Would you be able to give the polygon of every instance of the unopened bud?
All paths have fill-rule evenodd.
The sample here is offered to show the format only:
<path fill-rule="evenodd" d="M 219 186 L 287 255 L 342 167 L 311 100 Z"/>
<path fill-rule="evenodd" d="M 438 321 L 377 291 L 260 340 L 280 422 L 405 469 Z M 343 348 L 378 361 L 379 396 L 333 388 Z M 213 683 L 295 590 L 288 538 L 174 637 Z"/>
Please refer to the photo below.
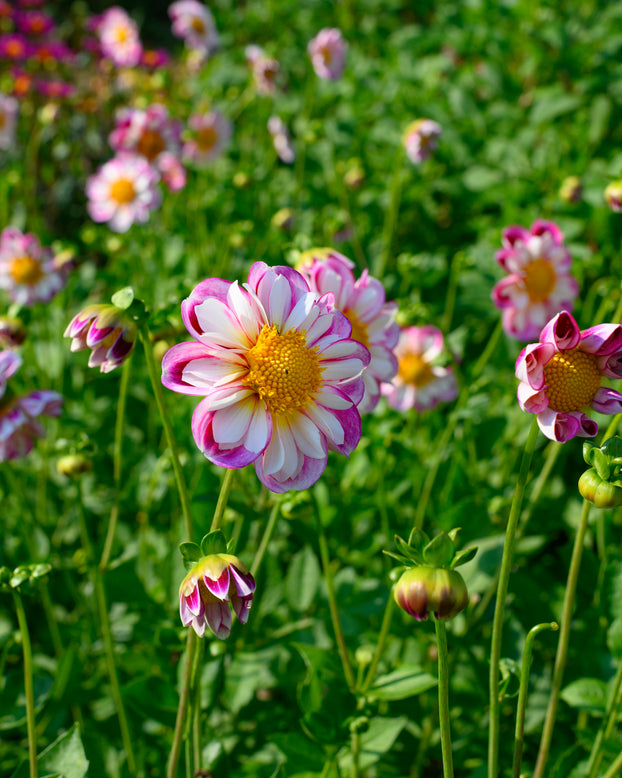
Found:
<path fill-rule="evenodd" d="M 394 589 L 394 597 L 397 604 L 410 615 L 419 621 L 427 620 L 430 614 L 434 614 L 435 618 L 444 620 L 452 618 L 464 609 L 468 603 L 468 592 L 464 581 L 460 573 L 455 570 L 425 566 L 418 566 L 406 570 L 401 576 Z"/>

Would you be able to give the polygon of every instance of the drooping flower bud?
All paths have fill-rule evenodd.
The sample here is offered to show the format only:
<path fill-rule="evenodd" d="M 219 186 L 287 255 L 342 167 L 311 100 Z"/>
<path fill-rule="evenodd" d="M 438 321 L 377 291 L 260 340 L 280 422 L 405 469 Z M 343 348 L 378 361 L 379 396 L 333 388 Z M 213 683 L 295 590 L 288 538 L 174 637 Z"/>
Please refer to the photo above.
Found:
<path fill-rule="evenodd" d="M 581 181 L 579 177 L 574 175 L 565 178 L 560 187 L 559 192 L 559 196 L 562 201 L 566 203 L 578 203 L 581 199 L 583 190 Z"/>
<path fill-rule="evenodd" d="M 615 180 L 606 187 L 604 194 L 606 202 L 613 211 L 618 212 L 622 211 L 622 180 Z"/>
<path fill-rule="evenodd" d="M 622 504 L 622 438 L 616 437 L 608 439 L 600 448 L 588 440 L 583 443 L 583 454 L 585 462 L 593 466 L 581 475 L 578 484 L 580 494 L 587 500 L 599 508 L 611 508 Z"/>

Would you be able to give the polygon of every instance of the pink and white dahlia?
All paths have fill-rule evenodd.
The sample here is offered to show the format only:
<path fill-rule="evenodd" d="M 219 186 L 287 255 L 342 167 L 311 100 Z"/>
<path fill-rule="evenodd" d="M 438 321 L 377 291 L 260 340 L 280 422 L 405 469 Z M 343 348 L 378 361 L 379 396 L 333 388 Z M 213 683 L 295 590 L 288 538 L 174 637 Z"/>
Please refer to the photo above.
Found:
<path fill-rule="evenodd" d="M 503 310 L 503 326 L 505 333 L 519 340 L 530 340 L 536 337 L 549 319 L 561 310 L 571 311 L 578 292 L 578 284 L 569 272 L 572 260 L 563 242 L 563 235 L 556 223 L 537 219 L 529 229 L 516 225 L 505 228 L 502 234 L 504 248 L 497 252 L 496 259 L 509 275 L 496 284 L 492 292 L 492 299 L 496 306 Z"/>
<path fill-rule="evenodd" d="M 183 157 L 197 164 L 207 163 L 219 156 L 229 143 L 232 133 L 232 124 L 220 111 L 211 111 L 205 113 L 192 115 L 189 119 L 188 123 L 190 130 L 188 140 L 184 143 L 183 152 Z"/>
<path fill-rule="evenodd" d="M 93 304 L 86 307 L 73 318 L 64 332 L 64 337 L 72 337 L 71 351 L 75 352 L 87 348 L 92 350 L 88 363 L 89 367 L 100 367 L 101 373 L 107 373 L 119 366 L 129 357 L 135 345 L 137 334 L 136 324 L 127 312 L 112 304 Z"/>
<path fill-rule="evenodd" d="M 245 50 L 245 56 L 252 71 L 254 84 L 258 92 L 265 94 L 274 94 L 276 87 L 275 81 L 280 71 L 279 62 L 274 58 L 267 56 L 261 47 L 254 45 L 248 45 Z"/>
<path fill-rule="evenodd" d="M 172 22 L 172 33 L 183 40 L 187 47 L 200 53 L 207 57 L 211 55 L 219 47 L 219 37 L 212 14 L 207 7 L 197 0 L 179 0 L 170 5 L 168 12 Z"/>
<path fill-rule="evenodd" d="M 396 410 L 405 411 L 414 408 L 418 411 L 425 411 L 434 408 L 442 402 L 449 402 L 455 399 L 458 393 L 457 381 L 452 369 L 433 364 L 445 348 L 443 336 L 439 329 L 431 325 L 421 327 L 412 326 L 401 329 L 395 352 L 398 363 L 398 371 L 391 384 L 383 384 L 381 390 L 389 405 Z"/>
<path fill-rule="evenodd" d="M 272 137 L 274 148 L 281 161 L 287 164 L 292 164 L 295 160 L 296 154 L 289 131 L 287 127 L 280 117 L 276 116 L 271 116 L 268 121 L 268 130 Z"/>
<path fill-rule="evenodd" d="M 406 153 L 409 158 L 413 163 L 418 164 L 427 159 L 436 150 L 438 143 L 438 139 L 442 133 L 442 128 L 438 123 L 430 119 L 417 119 L 409 124 L 403 135 L 403 142 Z"/>
<path fill-rule="evenodd" d="M 142 46 L 140 41 L 138 28 L 136 24 L 123 8 L 116 5 L 107 9 L 97 20 L 97 33 L 103 55 L 112 61 L 115 65 L 123 67 L 133 67 L 139 63 L 142 52 Z"/>
<path fill-rule="evenodd" d="M 0 149 L 6 150 L 14 146 L 15 142 L 16 129 L 18 110 L 18 102 L 14 97 L 0 93 Z"/>
<path fill-rule="evenodd" d="M 126 152 L 118 155 L 100 167 L 98 171 L 87 180 L 86 191 L 88 199 L 87 209 L 92 219 L 97 222 L 108 222 L 111 229 L 117 232 L 126 232 L 134 222 L 143 223 L 147 222 L 151 211 L 160 206 L 161 194 L 157 186 L 159 179 L 158 173 L 143 156 Z"/>
<path fill-rule="evenodd" d="M 363 344 L 370 351 L 371 359 L 363 374 L 365 389 L 364 396 L 358 406 L 359 414 L 368 413 L 376 407 L 380 396 L 380 384 L 391 380 L 398 370 L 398 363 L 393 351 L 399 336 L 399 327 L 395 320 L 397 309 L 396 303 L 387 303 L 384 288 L 379 280 L 369 275 L 366 269 L 357 280 L 352 271 L 355 266 L 353 262 L 342 254 L 329 248 L 317 248 L 302 253 L 298 267 L 308 281 L 311 289 L 322 295 L 329 293 L 334 295 L 335 307 L 344 314 L 352 326 L 351 338 Z"/>
<path fill-rule="evenodd" d="M 516 376 L 520 382 L 517 393 L 519 404 L 523 411 L 536 414 L 539 426 L 544 435 L 558 442 L 564 442 L 576 436 L 591 437 L 597 434 L 598 425 L 583 412 L 589 407 L 602 414 L 616 414 L 622 412 L 622 394 L 615 390 L 601 386 L 603 378 L 622 379 L 622 326 L 618 324 L 601 324 L 581 331 L 570 313 L 562 311 L 550 320 L 542 330 L 539 342 L 527 345 L 520 353 L 516 363 Z"/>
<path fill-rule="evenodd" d="M 9 227 L 4 229 L 0 235 L 0 288 L 5 289 L 12 300 L 17 303 L 28 306 L 38 302 L 48 302 L 65 286 L 67 279 L 67 267 L 58 262 L 50 249 L 42 247 L 38 238 L 33 233 L 24 234 L 16 228 Z"/>
<path fill-rule="evenodd" d="M 320 297 L 299 273 L 288 267 L 268 267 L 264 262 L 253 263 L 247 282 L 241 286 L 214 277 L 199 284 L 182 304 L 182 319 L 194 340 L 174 346 L 164 357 L 162 382 L 171 390 L 204 397 L 194 411 L 192 431 L 198 447 L 210 461 L 227 468 L 239 468 L 254 462 L 258 477 L 267 488 L 275 492 L 306 489 L 318 480 L 325 468 L 329 449 L 348 455 L 357 446 L 361 433 L 361 419 L 356 407 L 365 393 L 362 372 L 371 359 L 368 349 L 351 338 L 351 324 L 332 304 L 332 295 Z"/>
<path fill-rule="evenodd" d="M 231 606 L 242 624 L 247 622 L 256 586 L 253 576 L 236 556 L 221 553 L 205 556 L 191 569 L 182 582 L 179 590 L 180 602 L 180 615 L 183 626 L 192 626 L 198 636 L 202 638 L 208 626 L 218 639 L 226 639 L 230 633 L 232 620 Z"/>
<path fill-rule="evenodd" d="M 12 350 L 0 351 L 0 463 L 24 457 L 32 450 L 35 440 L 45 436 L 45 431 L 38 417 L 47 416 L 52 417 L 60 415 L 63 401 L 62 396 L 52 390 L 40 390 L 16 397 L 7 387 L 7 380 L 16 373 L 22 363 L 21 356 Z"/>
<path fill-rule="evenodd" d="M 342 76 L 345 66 L 345 57 L 348 45 L 339 29 L 333 28 L 324 28 L 308 43 L 307 51 L 317 76 L 325 80 L 337 80 Z"/>

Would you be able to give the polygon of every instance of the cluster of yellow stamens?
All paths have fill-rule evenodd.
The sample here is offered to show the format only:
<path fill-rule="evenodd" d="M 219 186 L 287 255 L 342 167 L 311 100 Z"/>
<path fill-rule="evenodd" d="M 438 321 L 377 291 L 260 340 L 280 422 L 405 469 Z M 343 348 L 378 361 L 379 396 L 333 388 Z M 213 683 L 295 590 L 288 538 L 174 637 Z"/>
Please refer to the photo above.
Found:
<path fill-rule="evenodd" d="M 34 285 L 43 277 L 43 272 L 41 268 L 41 264 L 36 260 L 28 255 L 24 255 L 13 259 L 10 266 L 10 273 L 15 282 L 19 284 Z"/>
<path fill-rule="evenodd" d="M 120 205 L 126 204 L 135 199 L 136 191 L 132 181 L 128 179 L 121 178 L 113 182 L 110 188 L 110 197 Z"/>
<path fill-rule="evenodd" d="M 544 258 L 540 257 L 529 263 L 524 269 L 525 279 L 525 287 L 531 302 L 536 303 L 547 300 L 555 287 L 556 279 L 556 275 L 555 270 L 551 262 Z"/>
<path fill-rule="evenodd" d="M 352 325 L 352 330 L 350 338 L 361 343 L 367 348 L 369 348 L 370 342 L 369 343 L 368 329 L 366 324 L 360 321 L 354 311 L 350 309 L 345 309 L 343 313 Z"/>
<path fill-rule="evenodd" d="M 428 362 L 425 361 L 420 354 L 414 353 L 408 353 L 399 359 L 398 371 L 398 375 L 405 383 L 413 385 L 417 387 L 422 387 L 433 381 L 435 377 Z"/>
<path fill-rule="evenodd" d="M 321 370 L 316 350 L 305 346 L 305 333 L 293 329 L 281 334 L 274 325 L 265 325 L 259 335 L 256 343 L 247 353 L 249 371 L 245 381 L 266 403 L 270 412 L 274 414 L 282 414 L 303 408 L 312 396 L 321 387 Z"/>
<path fill-rule="evenodd" d="M 595 356 L 577 349 L 556 353 L 544 368 L 545 381 L 547 385 L 545 392 L 549 400 L 549 408 L 564 413 L 580 411 L 591 403 L 601 383 L 601 375 L 597 365 Z"/>

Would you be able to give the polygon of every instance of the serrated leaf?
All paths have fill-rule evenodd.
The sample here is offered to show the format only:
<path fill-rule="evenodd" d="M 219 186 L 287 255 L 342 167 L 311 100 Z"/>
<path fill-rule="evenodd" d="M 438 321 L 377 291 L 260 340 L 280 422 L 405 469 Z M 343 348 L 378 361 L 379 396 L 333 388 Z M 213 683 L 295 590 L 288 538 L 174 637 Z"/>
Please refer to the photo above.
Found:
<path fill-rule="evenodd" d="M 378 677 L 366 694 L 372 699 L 379 700 L 397 700 L 406 699 L 422 693 L 436 686 L 438 680 L 429 673 L 423 672 L 419 666 L 402 666 L 391 673 Z"/>

